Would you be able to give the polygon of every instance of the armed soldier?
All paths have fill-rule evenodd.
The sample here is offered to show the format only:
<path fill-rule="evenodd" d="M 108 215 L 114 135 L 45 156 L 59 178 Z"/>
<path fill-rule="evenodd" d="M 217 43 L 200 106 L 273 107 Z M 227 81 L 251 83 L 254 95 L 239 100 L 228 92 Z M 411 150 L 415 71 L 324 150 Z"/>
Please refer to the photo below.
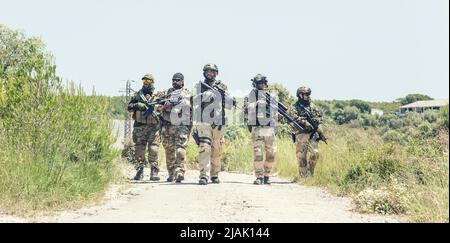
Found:
<path fill-rule="evenodd" d="M 180 73 L 173 74 L 172 83 L 172 88 L 168 89 L 165 94 L 165 97 L 170 97 L 172 102 L 167 101 L 164 105 L 159 106 L 158 109 L 161 113 L 162 119 L 162 140 L 166 155 L 166 164 L 169 175 L 167 179 L 168 182 L 173 182 L 174 180 L 178 183 L 184 180 L 186 157 L 186 150 L 191 128 L 191 109 L 190 98 L 191 96 L 190 91 L 184 88 L 184 76 Z"/>
<path fill-rule="evenodd" d="M 142 89 L 138 91 L 130 101 L 127 108 L 129 112 L 133 112 L 134 125 L 133 126 L 133 141 L 135 144 L 135 161 L 136 174 L 133 180 L 142 180 L 143 176 L 144 168 L 146 162 L 145 155 L 146 147 L 148 147 L 148 159 L 151 169 L 150 180 L 155 181 L 161 180 L 158 175 L 159 170 L 158 165 L 158 157 L 160 124 L 160 119 L 153 109 L 155 107 L 148 107 L 147 104 L 156 99 L 158 95 L 156 94 L 154 86 L 154 78 L 152 74 L 147 74 L 142 79 L 143 85 Z"/>
<path fill-rule="evenodd" d="M 244 113 L 244 119 L 248 125 L 250 131 L 252 135 L 254 159 L 254 166 L 256 179 L 253 184 L 259 185 L 266 184 L 270 184 L 269 176 L 275 160 L 276 147 L 275 138 L 275 122 L 276 114 L 270 105 L 271 100 L 268 100 L 265 92 L 268 88 L 268 81 L 266 77 L 258 73 L 251 81 L 254 88 L 246 98 L 245 96 L 243 109 Z"/>
<path fill-rule="evenodd" d="M 222 146 L 224 139 L 224 126 L 226 122 L 225 113 L 225 109 L 233 107 L 235 100 L 230 98 L 226 93 L 227 87 L 222 81 L 216 80 L 219 70 L 215 64 L 206 64 L 203 69 L 203 75 L 206 80 L 199 82 L 196 86 L 196 94 L 193 100 L 194 106 L 193 119 L 196 130 L 193 135 L 197 141 L 200 149 L 198 158 L 199 162 L 200 178 L 199 185 L 207 185 L 209 177 L 208 172 L 212 183 L 220 183 L 219 174 L 221 167 L 220 159 Z"/>
<path fill-rule="evenodd" d="M 327 141 L 323 133 L 322 128 L 323 120 L 321 112 L 318 109 L 310 100 L 311 89 L 303 86 L 297 89 L 297 101 L 294 105 L 294 110 L 297 116 L 296 121 L 304 127 L 304 131 L 296 130 L 295 134 L 296 148 L 296 155 L 299 162 L 299 174 L 303 177 L 307 176 L 308 168 L 308 164 L 311 176 L 314 176 L 314 171 L 319 155 L 318 142 L 321 140 L 325 142 Z M 310 153 L 309 164 L 307 158 L 307 157 L 308 152 Z"/>

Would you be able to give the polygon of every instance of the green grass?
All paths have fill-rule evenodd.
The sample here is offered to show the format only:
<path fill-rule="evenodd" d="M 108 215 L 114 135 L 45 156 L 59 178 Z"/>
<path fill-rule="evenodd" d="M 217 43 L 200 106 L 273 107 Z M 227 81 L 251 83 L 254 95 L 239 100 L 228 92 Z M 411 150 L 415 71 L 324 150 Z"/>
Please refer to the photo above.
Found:
<path fill-rule="evenodd" d="M 0 207 L 3 212 L 21 215 L 31 215 L 39 212 L 78 206 L 97 199 L 101 196 L 111 182 L 118 177 L 116 166 L 113 161 L 120 153 L 110 148 L 115 139 L 111 132 L 111 120 L 106 114 L 108 103 L 103 99 L 87 96 L 79 89 L 72 86 L 68 88 L 54 93 L 48 93 L 41 97 L 42 103 L 38 106 L 25 102 L 20 103 L 10 109 L 5 117 L 0 123 Z"/>
<path fill-rule="evenodd" d="M 352 197 L 359 211 L 386 214 L 397 214 L 405 216 L 412 222 L 448 222 L 449 204 L 448 175 L 448 132 L 443 132 L 436 138 L 409 141 L 406 146 L 384 141 L 378 129 L 353 128 L 348 126 L 332 126 L 327 129 L 327 134 L 329 138 L 328 145 L 320 143 L 320 158 L 317 164 L 315 178 L 298 179 L 298 166 L 295 156 L 295 147 L 290 138 L 277 138 L 277 152 L 274 172 L 283 177 L 296 180 L 301 184 L 324 187 L 338 195 Z M 242 129 L 242 134 L 236 139 L 226 142 L 222 158 L 225 170 L 249 172 L 253 170 L 253 156 L 250 135 L 246 130 Z M 233 130 L 240 128 L 228 127 Z"/>

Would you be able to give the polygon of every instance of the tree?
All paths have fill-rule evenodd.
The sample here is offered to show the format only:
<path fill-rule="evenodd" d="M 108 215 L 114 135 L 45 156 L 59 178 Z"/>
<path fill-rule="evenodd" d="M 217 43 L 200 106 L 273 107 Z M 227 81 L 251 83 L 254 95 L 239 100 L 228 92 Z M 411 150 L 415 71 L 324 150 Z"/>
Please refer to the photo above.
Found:
<path fill-rule="evenodd" d="M 38 38 L 27 38 L 24 33 L 10 29 L 3 25 L 0 25 L 0 119 L 6 114 L 5 108 L 8 108 L 9 115 L 13 109 L 19 105 L 21 109 L 27 109 L 23 106 L 38 106 L 43 102 L 49 92 L 53 92 L 60 87 L 60 79 L 56 74 L 56 67 L 52 55 L 45 51 L 45 44 Z"/>
<path fill-rule="evenodd" d="M 282 85 L 277 83 L 273 83 L 269 85 L 269 91 L 276 91 L 279 101 L 288 107 L 289 107 L 294 104 L 295 98 L 290 95 L 288 90 Z"/>
<path fill-rule="evenodd" d="M 429 97 L 431 96 L 420 94 L 408 94 L 406 97 L 400 98 L 397 100 L 402 104 L 400 105 L 404 105 L 412 103 L 417 101 L 428 100 L 432 100 L 433 98 Z"/>
<path fill-rule="evenodd" d="M 360 100 L 354 99 L 355 100 L 350 100 L 350 106 L 353 106 L 357 108 L 363 113 L 369 113 L 371 112 L 371 108 L 368 102 Z"/>
<path fill-rule="evenodd" d="M 348 123 L 353 120 L 358 119 L 360 112 L 358 108 L 350 106 L 348 106 L 343 109 L 337 109 L 333 115 L 333 117 L 334 121 L 340 125 Z"/>

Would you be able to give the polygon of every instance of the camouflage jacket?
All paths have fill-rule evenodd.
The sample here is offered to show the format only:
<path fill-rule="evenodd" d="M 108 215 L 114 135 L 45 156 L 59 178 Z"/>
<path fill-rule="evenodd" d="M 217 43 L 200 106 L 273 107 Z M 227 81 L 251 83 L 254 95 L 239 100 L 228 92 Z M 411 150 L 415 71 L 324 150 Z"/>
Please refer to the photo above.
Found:
<path fill-rule="evenodd" d="M 323 123 L 323 119 L 322 114 L 318 108 L 319 107 L 315 106 L 311 101 L 308 106 L 307 104 L 306 106 L 302 105 L 298 100 L 294 105 L 293 109 L 295 113 L 296 117 L 295 118 L 298 123 L 306 128 L 307 129 L 301 133 L 310 133 L 314 131 L 314 126 L 308 121 L 307 117 L 307 113 L 308 111 L 311 115 L 314 122 L 318 124 L 318 129 L 320 130 Z"/>
<path fill-rule="evenodd" d="M 161 97 L 162 93 L 160 92 L 154 92 L 150 95 L 151 94 L 144 95 L 142 89 L 137 92 L 134 95 L 129 102 L 127 107 L 128 111 L 133 113 L 133 115 L 132 116 L 136 123 L 141 124 L 155 124 L 159 123 L 159 115 L 156 110 L 150 115 L 146 118 L 144 116 L 146 109 L 139 109 L 139 105 L 140 106 L 146 105 L 147 102 L 151 102 L 155 100 L 160 97 Z"/>
<path fill-rule="evenodd" d="M 180 89 L 182 90 L 178 90 L 171 88 L 164 92 L 163 97 L 166 99 L 174 97 L 180 97 L 179 103 L 175 104 L 167 104 L 167 106 L 159 105 L 157 109 L 161 109 L 161 114 L 162 120 L 164 125 L 191 125 L 191 104 L 190 100 L 191 96 L 191 92 L 185 88 Z"/>

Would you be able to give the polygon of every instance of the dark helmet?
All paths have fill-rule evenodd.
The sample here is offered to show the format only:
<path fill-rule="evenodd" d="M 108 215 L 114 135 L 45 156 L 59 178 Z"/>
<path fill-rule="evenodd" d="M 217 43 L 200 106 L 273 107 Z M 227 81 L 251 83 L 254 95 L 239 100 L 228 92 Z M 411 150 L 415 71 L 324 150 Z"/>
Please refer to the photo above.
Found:
<path fill-rule="evenodd" d="M 311 90 L 310 88 L 305 86 L 302 86 L 297 89 L 297 94 L 296 92 L 297 97 L 300 97 L 300 94 L 304 94 L 311 95 Z"/>
<path fill-rule="evenodd" d="M 178 79 L 179 80 L 184 80 L 184 75 L 181 73 L 175 73 L 173 76 L 172 80 Z"/>
<path fill-rule="evenodd" d="M 257 74 L 253 79 L 251 79 L 253 87 L 256 87 L 256 84 L 259 83 L 266 83 L 266 85 L 268 81 L 266 76 L 265 76 L 261 74 Z"/>

